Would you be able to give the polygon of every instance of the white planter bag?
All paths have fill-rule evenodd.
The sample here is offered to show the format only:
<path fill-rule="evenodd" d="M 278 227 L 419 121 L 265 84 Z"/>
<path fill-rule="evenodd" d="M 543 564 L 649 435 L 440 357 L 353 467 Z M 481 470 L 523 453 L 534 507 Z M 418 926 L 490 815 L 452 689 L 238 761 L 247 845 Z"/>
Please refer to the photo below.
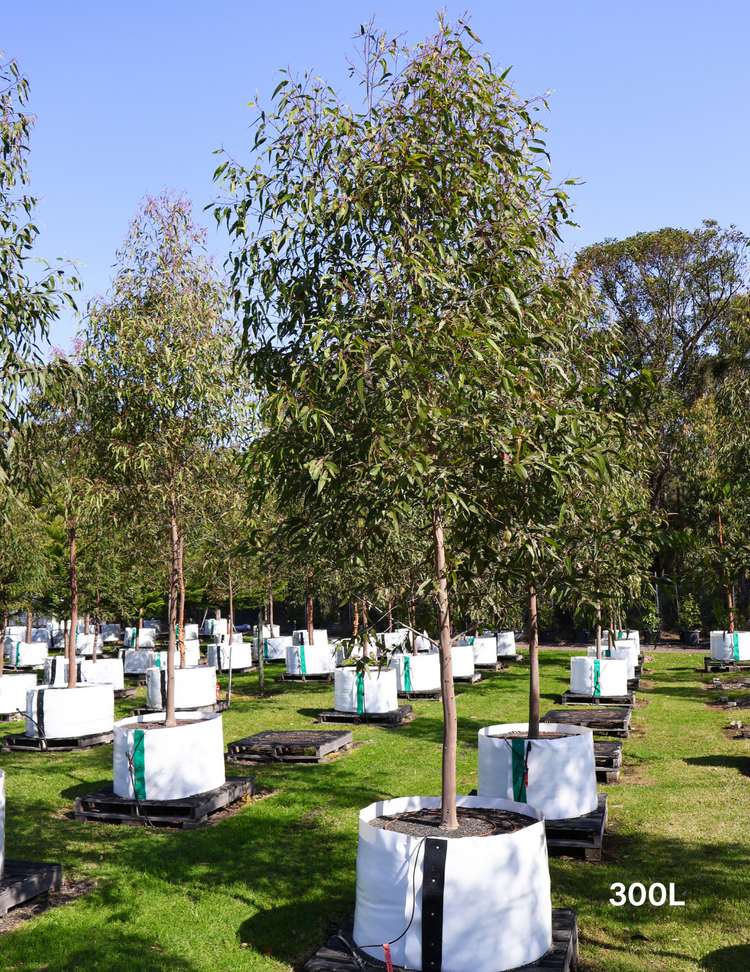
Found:
<path fill-rule="evenodd" d="M 77 683 L 86 684 L 110 684 L 115 692 L 124 689 L 124 671 L 122 659 L 108 659 L 102 658 L 95 662 L 85 659 L 78 660 L 76 664 Z M 64 655 L 46 659 L 43 680 L 45 684 L 51 684 L 57 686 L 67 686 L 69 664 Z"/>
<path fill-rule="evenodd" d="M 480 729 L 478 735 L 478 796 L 520 800 L 541 811 L 545 818 L 554 820 L 580 816 L 596 811 L 598 804 L 593 734 L 591 728 L 544 723 L 540 725 L 541 739 L 528 740 L 518 737 L 510 739 L 496 738 L 499 734 L 514 732 L 528 733 L 528 723 L 496 725 Z M 549 733 L 566 733 L 564 738 L 548 739 L 542 738 Z M 528 769 L 528 784 L 523 788 L 524 768 Z"/>
<path fill-rule="evenodd" d="M 323 645 L 295 645 L 286 649 L 286 673 L 294 675 L 305 675 L 322 674 L 333 672 L 335 668 L 335 659 L 333 649 L 328 644 L 327 642 Z"/>
<path fill-rule="evenodd" d="M 199 641 L 200 633 L 200 627 L 198 624 L 190 623 L 184 625 L 184 636 L 186 641 Z"/>
<path fill-rule="evenodd" d="M 351 643 L 347 642 L 339 645 L 331 643 L 330 647 L 335 650 L 335 664 L 337 667 L 341 666 L 350 658 L 359 659 L 363 657 L 364 649 L 362 645 L 358 643 L 351 647 Z M 374 661 L 377 659 L 378 647 L 377 643 L 369 640 L 366 645 L 366 651 L 367 657 Z"/>
<path fill-rule="evenodd" d="M 124 673 L 128 675 L 144 674 L 148 668 L 154 666 L 157 653 L 150 650 L 136 649 L 126 648 L 119 653 L 123 663 Z"/>
<path fill-rule="evenodd" d="M 26 625 L 8 625 L 5 634 L 6 640 L 9 639 L 14 642 L 24 641 L 26 633 Z"/>
<path fill-rule="evenodd" d="M 497 799 L 458 796 L 457 807 L 507 809 L 535 818 L 534 824 L 510 834 L 446 840 L 442 957 L 442 972 L 501 972 L 534 962 L 548 951 L 552 942 L 550 885 L 545 830 L 541 812 L 523 804 Z M 423 877 L 423 840 L 370 826 L 369 821 L 378 816 L 441 806 L 439 797 L 411 797 L 373 803 L 360 812 L 357 860 L 356 902 L 353 939 L 368 954 L 382 961 L 383 947 L 372 943 L 391 942 L 392 964 L 421 970 L 421 890 Z M 407 932 L 401 937 L 410 920 L 415 900 L 414 918 Z"/>
<path fill-rule="evenodd" d="M 292 647 L 293 641 L 292 636 L 270 638 L 266 636 L 263 640 L 263 656 L 265 661 L 285 661 L 286 657 L 286 648 Z M 258 660 L 257 638 L 253 638 L 253 659 Z"/>
<path fill-rule="evenodd" d="M 36 687 L 28 691 L 26 702 L 26 735 L 36 738 L 40 737 L 54 739 L 79 737 L 112 731 L 114 723 L 114 692 L 111 684 L 79 684 L 72 688 L 53 686 Z"/>
<path fill-rule="evenodd" d="M 43 642 L 49 646 L 51 642 L 49 631 L 45 628 L 34 628 L 32 631 L 32 635 L 31 639 L 32 643 Z"/>
<path fill-rule="evenodd" d="M 123 638 L 123 632 L 121 626 L 118 624 L 102 624 L 100 628 L 100 635 L 106 645 L 107 644 L 118 642 Z"/>
<path fill-rule="evenodd" d="M 185 660 L 187 668 L 200 665 L 200 643 L 197 641 L 185 641 Z M 168 652 L 163 651 L 158 653 L 160 657 L 162 667 L 166 668 Z M 175 668 L 179 668 L 180 660 L 179 646 L 175 645 Z"/>
<path fill-rule="evenodd" d="M 153 649 L 155 646 L 155 629 L 140 628 L 139 649 Z M 123 644 L 125 648 L 135 648 L 136 634 L 136 628 L 132 627 L 126 627 L 125 631 Z"/>
<path fill-rule="evenodd" d="M 25 711 L 27 692 L 35 687 L 37 683 L 36 673 L 22 673 L 18 674 L 5 672 L 0 678 L 0 714 L 7 715 Z"/>
<path fill-rule="evenodd" d="M 731 633 L 723 631 L 711 631 L 710 638 L 711 659 L 721 661 L 750 661 L 750 632 L 737 632 Z"/>
<path fill-rule="evenodd" d="M 497 657 L 500 657 L 517 654 L 516 649 L 515 634 L 513 630 L 508 631 L 502 631 L 497 633 L 496 638 Z"/>
<path fill-rule="evenodd" d="M 220 618 L 218 619 L 205 620 L 203 627 L 203 631 L 204 635 L 211 637 L 218 635 L 228 635 L 228 618 Z"/>
<path fill-rule="evenodd" d="M 178 715 L 178 722 L 200 720 L 192 724 L 146 730 L 138 728 L 145 723 L 164 720 L 164 713 L 152 713 L 119 721 L 115 727 L 113 766 L 114 790 L 116 795 L 127 799 L 160 800 L 180 799 L 215 790 L 225 782 L 222 722 L 220 714 L 194 712 Z"/>
<path fill-rule="evenodd" d="M 571 693 L 589 696 L 627 696 L 627 676 L 628 666 L 626 661 L 622 659 L 603 659 L 599 661 L 594 658 L 575 656 L 570 658 L 571 682 Z"/>
<path fill-rule="evenodd" d="M 384 632 L 378 633 L 376 637 L 381 643 L 384 649 L 388 651 L 392 650 L 397 647 L 401 647 L 408 646 L 409 642 L 409 631 L 406 629 L 400 629 L 390 632 Z"/>
<path fill-rule="evenodd" d="M 606 648 L 602 646 L 602 658 L 625 659 L 627 666 L 627 678 L 631 679 L 635 678 L 635 663 L 633 659 L 633 651 L 637 651 L 637 649 L 632 649 Z M 587 647 L 587 654 L 589 658 L 595 658 L 597 650 L 595 645 Z"/>
<path fill-rule="evenodd" d="M 392 712 L 398 708 L 397 687 L 397 675 L 394 669 L 380 669 L 374 667 L 358 675 L 353 665 L 342 668 L 336 668 L 334 678 L 334 710 L 342 712 L 355 712 L 363 715 Z"/>
<path fill-rule="evenodd" d="M 4 870 L 4 850 L 5 828 L 5 774 L 4 770 L 0 769 L 0 878 L 2 878 Z"/>
<path fill-rule="evenodd" d="M 498 657 L 496 636 L 465 637 L 459 639 L 458 644 L 463 645 L 468 644 L 472 646 L 475 665 L 495 665 Z"/>
<path fill-rule="evenodd" d="M 250 642 L 231 645 L 231 664 L 232 670 L 243 669 L 252 667 L 252 646 Z M 228 671 L 230 663 L 230 644 L 225 644 L 208 646 L 208 665 L 223 671 Z"/>
<path fill-rule="evenodd" d="M 415 639 L 415 645 L 418 652 L 429 652 L 434 651 L 436 647 L 429 638 L 425 630 L 422 635 L 417 635 Z"/>
<path fill-rule="evenodd" d="M 43 666 L 49 654 L 48 644 L 42 642 L 32 643 L 18 642 L 5 645 L 4 656 L 10 665 L 17 667 L 26 667 Z"/>
<path fill-rule="evenodd" d="M 313 645 L 323 647 L 328 645 L 328 634 L 326 629 L 313 629 Z M 309 645 L 309 635 L 307 629 L 293 631 L 293 646 Z"/>
<path fill-rule="evenodd" d="M 174 673 L 175 685 L 175 708 L 181 710 L 198 708 L 215 704 L 217 683 L 216 669 L 209 666 L 201 666 L 182 669 L 176 668 Z M 152 667 L 146 671 L 146 704 L 148 708 L 164 710 L 167 703 L 167 671 L 163 668 Z"/>
<path fill-rule="evenodd" d="M 396 670 L 398 692 L 436 692 L 441 690 L 440 656 L 438 652 L 430 652 L 415 656 L 411 654 L 393 654 L 388 667 Z"/>
<path fill-rule="evenodd" d="M 457 644 L 452 646 L 451 651 L 453 678 L 464 678 L 472 676 L 475 670 L 473 646 L 469 645 L 459 645 Z"/>
<path fill-rule="evenodd" d="M 625 640 L 633 641 L 640 652 L 640 631 L 625 631 L 619 630 L 614 632 L 614 639 L 618 642 Z M 602 644 L 609 642 L 609 630 L 602 630 Z"/>
<path fill-rule="evenodd" d="M 95 637 L 93 633 L 88 635 L 80 634 L 76 634 L 76 655 L 80 656 L 91 657 L 93 656 L 94 641 Z M 103 648 L 103 641 L 100 634 L 96 640 L 97 653 L 101 652 Z"/>
<path fill-rule="evenodd" d="M 264 638 L 276 638 L 280 637 L 280 629 L 279 625 L 274 624 L 271 631 L 271 626 L 264 624 L 262 627 L 262 632 L 261 636 Z M 258 638 L 258 626 L 254 625 L 252 633 L 254 638 Z"/>

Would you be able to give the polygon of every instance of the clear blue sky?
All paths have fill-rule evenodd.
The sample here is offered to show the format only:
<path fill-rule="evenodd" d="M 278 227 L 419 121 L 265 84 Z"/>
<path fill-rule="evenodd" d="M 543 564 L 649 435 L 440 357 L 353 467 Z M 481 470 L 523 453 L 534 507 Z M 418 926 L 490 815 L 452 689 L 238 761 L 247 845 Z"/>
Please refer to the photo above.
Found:
<path fill-rule="evenodd" d="M 245 107 L 258 89 L 267 102 L 278 68 L 312 69 L 336 88 L 351 94 L 345 61 L 355 29 L 373 13 L 389 33 L 405 31 L 415 44 L 433 29 L 435 5 L 419 0 L 285 2 L 168 0 L 72 0 L 63 4 L 46 0 L 0 1 L 0 45 L 8 59 L 14 56 L 30 78 L 36 125 L 31 146 L 32 190 L 41 198 L 40 256 L 66 255 L 80 263 L 86 295 L 106 292 L 116 251 L 143 196 L 167 186 L 187 191 L 199 211 L 213 198 L 214 151 L 223 146 L 240 160 L 248 159 L 250 111 Z M 750 232 L 750 199 L 742 174 L 750 157 L 750 101 L 747 95 L 747 45 L 750 34 L 749 0 L 512 0 L 477 0 L 469 9 L 472 26 L 497 65 L 510 66 L 519 92 L 526 97 L 552 89 L 548 141 L 556 180 L 574 176 L 586 183 L 574 191 L 580 228 L 568 237 L 571 247 L 669 225 L 692 228 L 708 217 Z M 68 348 L 77 324 L 68 316 L 56 327 L 52 342 Z M 211 230 L 211 244 L 221 262 L 225 243 Z M 463 13 L 463 4 L 446 8 L 451 19 Z M 210 227 L 209 213 L 200 217 Z"/>

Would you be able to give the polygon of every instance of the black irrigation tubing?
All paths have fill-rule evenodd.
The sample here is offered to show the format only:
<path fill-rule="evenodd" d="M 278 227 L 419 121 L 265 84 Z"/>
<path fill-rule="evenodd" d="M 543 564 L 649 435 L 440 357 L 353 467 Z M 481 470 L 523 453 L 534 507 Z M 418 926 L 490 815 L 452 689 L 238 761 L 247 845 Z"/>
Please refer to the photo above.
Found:
<path fill-rule="evenodd" d="M 368 948 L 380 948 L 384 945 L 393 945 L 406 935 L 414 920 L 416 904 L 416 885 L 415 881 L 416 869 L 420 851 L 428 837 L 423 837 L 420 842 L 415 853 L 414 864 L 412 872 L 412 891 L 413 895 L 412 910 L 411 916 L 409 922 L 403 932 L 396 938 L 388 942 L 369 945 L 356 946 L 361 949 Z"/>

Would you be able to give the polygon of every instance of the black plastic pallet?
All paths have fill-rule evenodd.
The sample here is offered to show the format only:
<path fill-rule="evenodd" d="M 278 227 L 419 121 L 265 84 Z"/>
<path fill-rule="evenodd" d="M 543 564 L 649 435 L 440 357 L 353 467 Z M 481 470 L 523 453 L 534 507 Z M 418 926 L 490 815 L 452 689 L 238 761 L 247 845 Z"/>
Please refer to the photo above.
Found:
<path fill-rule="evenodd" d="M 475 663 L 475 669 L 480 672 L 499 672 L 505 670 L 505 666 L 503 663 L 507 658 L 507 661 L 513 661 L 518 659 L 518 656 L 502 656 L 502 659 L 498 659 L 495 663 L 487 664 L 481 664 Z"/>
<path fill-rule="evenodd" d="M 632 707 L 635 703 L 635 692 L 629 692 L 623 696 L 590 696 L 577 694 L 567 691 L 561 697 L 562 704 L 567 705 L 601 705 L 605 706 Z"/>
<path fill-rule="evenodd" d="M 248 667 L 240 668 L 233 667 L 231 671 L 233 676 L 253 673 L 259 670 L 256 664 Z M 216 667 L 217 675 L 224 675 L 228 676 L 230 670 L 227 668 L 220 668 Z"/>
<path fill-rule="evenodd" d="M 18 906 L 43 893 L 62 888 L 62 865 L 49 863 L 34 863 L 5 860 L 3 874 L 0 880 L 0 915 L 6 914 L 9 909 Z"/>
<path fill-rule="evenodd" d="M 194 709 L 176 709 L 176 714 L 184 714 L 192 712 L 224 712 L 229 710 L 229 704 L 227 700 L 222 700 L 211 704 L 197 707 Z M 130 710 L 130 716 L 133 717 L 160 712 L 164 712 L 163 708 L 138 707 Z"/>
<path fill-rule="evenodd" d="M 353 921 L 351 920 L 304 964 L 304 972 L 384 972 L 386 967 L 384 961 L 378 961 L 356 947 L 353 940 Z M 552 909 L 552 948 L 537 961 L 514 970 L 514 972 L 572 972 L 578 965 L 578 932 L 576 911 L 570 909 Z M 402 967 L 393 966 L 394 972 L 403 972 Z"/>
<path fill-rule="evenodd" d="M 595 740 L 594 745 L 595 760 L 597 768 L 610 769 L 618 769 L 622 764 L 622 741 L 599 740 Z"/>
<path fill-rule="evenodd" d="M 129 686 L 119 690 L 114 690 L 114 698 L 117 700 L 132 698 L 137 694 L 137 686 Z"/>
<path fill-rule="evenodd" d="M 629 694 L 635 693 L 640 690 L 640 677 L 635 677 L 635 678 L 627 680 L 627 686 Z"/>
<path fill-rule="evenodd" d="M 548 848 L 552 851 L 568 855 L 581 853 L 586 861 L 600 861 L 602 854 L 602 843 L 607 820 L 607 796 L 599 793 L 597 810 L 579 817 L 559 820 L 545 819 L 545 825 Z"/>
<path fill-rule="evenodd" d="M 276 676 L 277 682 L 305 682 L 309 681 L 328 682 L 334 681 L 334 672 L 306 674 L 292 674 L 284 672 Z"/>
<path fill-rule="evenodd" d="M 592 728 L 595 736 L 600 735 L 609 735 L 618 738 L 628 738 L 632 719 L 632 710 L 628 708 L 598 708 L 580 706 L 572 709 L 552 709 L 543 717 L 542 722 L 586 726 Z"/>
<path fill-rule="evenodd" d="M 351 748 L 353 741 L 352 730 L 303 730 L 281 731 L 267 730 L 228 744 L 226 758 L 230 761 L 238 763 L 265 763 L 272 762 L 319 763 L 324 761 L 332 754 Z"/>
<path fill-rule="evenodd" d="M 335 710 L 329 710 L 318 713 L 318 723 L 368 724 L 393 726 L 401 724 L 408 720 L 413 714 L 413 709 L 411 705 L 400 705 L 397 709 L 386 713 L 364 713 L 346 712 Z"/>
<path fill-rule="evenodd" d="M 750 662 L 726 662 L 714 660 L 709 656 L 705 656 L 704 661 L 704 669 L 706 672 L 729 671 L 745 671 L 750 670 Z"/>
<path fill-rule="evenodd" d="M 63 739 L 44 739 L 25 735 L 8 735 L 2 738 L 2 745 L 0 752 L 20 752 L 24 751 L 33 752 L 62 752 L 86 749 L 96 746 L 113 743 L 114 733 L 110 732 Z"/>
<path fill-rule="evenodd" d="M 254 793 L 254 777 L 228 777 L 224 785 L 212 791 L 187 798 L 160 801 L 128 799 L 116 796 L 111 787 L 76 798 L 74 817 L 75 821 L 126 825 L 131 826 L 180 827 L 184 830 L 194 829 L 211 823 L 211 815 L 229 806 L 246 796 L 252 797 Z"/>
<path fill-rule="evenodd" d="M 470 676 L 454 676 L 453 683 L 462 684 L 476 684 L 482 681 L 482 671 L 476 671 Z"/>
<path fill-rule="evenodd" d="M 429 701 L 442 701 L 442 694 L 441 690 L 432 690 L 430 691 L 426 691 L 416 692 L 412 691 L 408 692 L 398 692 L 398 699 Z"/>
<path fill-rule="evenodd" d="M 24 720 L 25 716 L 22 712 L 17 712 L 15 713 L 6 713 L 0 714 L 0 723 L 8 722 Z"/>

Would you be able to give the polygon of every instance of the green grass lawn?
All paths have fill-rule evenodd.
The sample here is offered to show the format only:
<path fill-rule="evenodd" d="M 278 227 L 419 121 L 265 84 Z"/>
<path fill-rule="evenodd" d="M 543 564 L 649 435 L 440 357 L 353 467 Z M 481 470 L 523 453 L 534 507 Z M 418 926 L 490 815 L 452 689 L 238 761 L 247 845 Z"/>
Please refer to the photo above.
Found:
<path fill-rule="evenodd" d="M 323 766 L 256 768 L 256 784 L 274 794 L 247 804 L 230 818 L 200 831 L 182 832 L 75 823 L 67 817 L 76 797 L 111 781 L 112 746 L 61 755 L 7 754 L 0 756 L 7 789 L 7 857 L 14 859 L 62 862 L 67 880 L 96 879 L 90 894 L 28 922 L 0 938 L 0 970 L 85 970 L 89 972 L 277 970 L 296 965 L 321 944 L 337 920 L 353 913 L 358 810 L 376 798 L 440 793 L 441 703 L 414 703 L 418 719 L 400 728 L 355 727 L 356 750 Z M 634 730 L 624 746 L 625 764 L 620 783 L 608 787 L 610 817 L 602 864 L 552 857 L 553 905 L 578 909 L 582 970 L 707 970 L 737 972 L 750 969 L 750 741 L 736 741 L 723 732 L 728 713 L 706 707 L 708 676 L 698 673 L 703 654 L 678 651 L 654 654 L 633 719 Z M 270 682 L 268 697 L 258 700 L 256 675 L 234 677 L 232 711 L 223 715 L 225 742 L 265 728 L 309 728 L 318 710 L 333 707 L 332 685 Z M 458 688 L 459 792 L 468 793 L 476 784 L 476 731 L 485 724 L 526 719 L 528 666 L 522 663 L 475 686 Z M 612 907 L 610 885 L 616 882 L 673 883 L 685 907 Z M 542 712 L 553 707 L 568 684 L 568 652 L 549 651 L 541 659 Z M 19 732 L 19 723 L 3 724 L 1 732 Z M 136 702 L 117 703 L 120 716 Z M 228 764 L 230 775 L 247 772 Z"/>

